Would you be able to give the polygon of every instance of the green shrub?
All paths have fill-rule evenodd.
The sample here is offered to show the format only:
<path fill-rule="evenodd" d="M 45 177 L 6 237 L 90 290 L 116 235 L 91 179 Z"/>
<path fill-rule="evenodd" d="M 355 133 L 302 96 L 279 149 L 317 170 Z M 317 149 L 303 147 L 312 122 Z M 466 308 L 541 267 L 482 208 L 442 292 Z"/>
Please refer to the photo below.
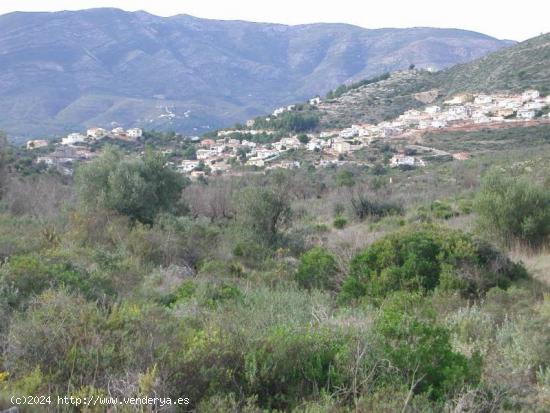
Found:
<path fill-rule="evenodd" d="M 334 367 L 340 355 L 346 350 L 346 338 L 342 335 L 326 329 L 306 329 L 292 330 L 286 327 L 278 327 L 257 342 L 252 349 L 245 354 L 245 377 L 250 393 L 258 396 L 259 405 L 267 407 L 282 409 L 288 412 L 290 406 L 297 405 L 299 401 L 319 394 L 321 390 L 333 390 L 340 382 L 339 374 Z"/>
<path fill-rule="evenodd" d="M 347 220 L 345 217 L 341 216 L 338 216 L 334 219 L 333 223 L 334 227 L 338 229 L 340 229 L 344 228 L 347 224 Z"/>
<path fill-rule="evenodd" d="M 161 302 L 163 305 L 173 306 L 180 302 L 185 301 L 193 297 L 196 291 L 197 287 L 195 283 L 190 280 L 185 280 L 174 292 L 162 297 Z"/>
<path fill-rule="evenodd" d="M 0 293 L 10 307 L 16 307 L 24 303 L 30 298 L 50 288 L 61 288 L 71 291 L 78 292 L 90 299 L 102 298 L 105 293 L 113 295 L 112 286 L 108 280 L 96 273 L 88 273 L 62 258 L 33 255 L 12 256 L 6 263 L 0 266 Z"/>
<path fill-rule="evenodd" d="M 350 187 L 355 185 L 354 176 L 352 172 L 347 170 L 341 170 L 336 174 L 335 179 L 336 185 L 340 187 Z"/>
<path fill-rule="evenodd" d="M 338 268 L 335 258 L 326 250 L 320 247 L 315 247 L 302 255 L 296 276 L 296 279 L 299 285 L 305 288 L 311 288 L 326 289 L 334 286 L 334 280 L 338 272 Z"/>
<path fill-rule="evenodd" d="M 436 323 L 435 312 L 424 304 L 422 297 L 416 294 L 402 293 L 396 293 L 383 304 L 381 313 L 375 324 L 376 331 L 382 336 L 384 352 L 391 364 L 399 370 L 416 394 L 426 392 L 436 399 L 444 398 L 448 393 L 459 392 L 463 386 L 478 383 L 481 371 L 481 361 L 478 355 L 469 360 L 464 355 L 453 351 L 450 339 L 450 331 Z"/>
<path fill-rule="evenodd" d="M 375 242 L 351 261 L 349 277 L 344 282 L 340 298 L 345 301 L 366 296 L 376 299 L 383 297 L 394 291 L 402 290 L 425 293 L 433 290 L 437 287 L 446 290 L 456 290 L 467 296 L 478 296 L 494 286 L 507 287 L 511 281 L 527 276 L 521 265 L 513 263 L 489 245 L 459 231 L 435 227 L 421 227 L 418 229 L 408 230 L 391 234 Z"/>

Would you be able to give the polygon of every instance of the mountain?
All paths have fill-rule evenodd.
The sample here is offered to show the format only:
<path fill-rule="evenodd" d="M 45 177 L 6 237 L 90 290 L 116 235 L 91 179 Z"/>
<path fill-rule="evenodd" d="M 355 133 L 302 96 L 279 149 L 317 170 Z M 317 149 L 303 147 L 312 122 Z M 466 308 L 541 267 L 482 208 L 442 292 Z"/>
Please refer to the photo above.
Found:
<path fill-rule="evenodd" d="M 62 133 L 94 125 L 108 127 L 115 124 L 201 133 L 211 128 L 243 120 L 281 105 L 323 93 L 339 84 L 407 67 L 412 63 L 418 67 L 438 69 L 469 61 L 511 44 L 479 33 L 461 30 L 425 28 L 369 30 L 345 24 L 314 24 L 293 26 L 235 21 L 216 21 L 181 15 L 165 18 L 142 12 L 127 12 L 116 9 L 91 9 L 73 12 L 39 13 L 11 13 L 0 17 L 0 127 L 12 135 L 46 135 Z"/>
<path fill-rule="evenodd" d="M 533 88 L 544 94 L 550 93 L 550 33 L 527 40 L 510 47 L 499 50 L 484 57 L 434 73 L 426 71 L 410 70 L 394 72 L 386 79 L 364 85 L 348 86 L 344 93 L 322 103 L 319 108 L 322 114 L 321 125 L 325 128 L 349 126 L 354 123 L 373 123 L 397 117 L 406 110 L 425 106 L 429 103 L 439 102 L 456 93 L 463 92 L 517 92 Z"/>

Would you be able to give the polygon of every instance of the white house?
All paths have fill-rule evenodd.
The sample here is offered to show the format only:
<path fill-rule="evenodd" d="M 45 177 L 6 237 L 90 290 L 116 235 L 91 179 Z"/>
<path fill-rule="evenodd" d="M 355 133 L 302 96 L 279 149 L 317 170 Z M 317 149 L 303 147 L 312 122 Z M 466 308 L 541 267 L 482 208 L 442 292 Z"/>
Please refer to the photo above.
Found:
<path fill-rule="evenodd" d="M 259 149 L 254 152 L 257 158 L 261 159 L 265 159 L 270 158 L 278 154 L 279 153 L 275 150 L 267 149 Z"/>
<path fill-rule="evenodd" d="M 87 130 L 87 136 L 93 139 L 101 139 L 105 137 L 108 134 L 107 130 L 106 130 L 102 128 L 91 128 Z"/>
<path fill-rule="evenodd" d="M 340 131 L 339 136 L 340 138 L 347 139 L 355 137 L 359 135 L 359 129 L 357 125 L 353 125 L 349 128 L 347 128 Z"/>
<path fill-rule="evenodd" d="M 137 139 L 138 138 L 142 137 L 143 133 L 142 129 L 138 128 L 130 128 L 132 129 L 128 129 L 126 132 L 129 137 Z"/>
<path fill-rule="evenodd" d="M 434 128 L 443 128 L 447 126 L 447 122 L 444 120 L 433 120 L 431 123 L 431 127 Z"/>
<path fill-rule="evenodd" d="M 257 158 L 250 158 L 246 163 L 246 165 L 252 166 L 263 167 L 265 166 L 265 162 L 263 159 Z"/>
<path fill-rule="evenodd" d="M 284 107 L 279 107 L 273 111 L 272 116 L 276 117 L 285 112 L 286 110 L 286 108 Z"/>
<path fill-rule="evenodd" d="M 528 102 L 523 105 L 523 108 L 528 109 L 538 110 L 543 109 L 543 108 L 548 105 L 544 102 L 540 101 L 531 101 L 533 102 Z"/>
<path fill-rule="evenodd" d="M 488 104 L 492 103 L 493 99 L 492 96 L 486 95 L 479 95 L 475 97 L 474 102 L 476 104 Z"/>
<path fill-rule="evenodd" d="M 341 141 L 337 141 L 333 143 L 333 147 L 336 152 L 340 154 L 346 153 L 350 151 L 351 149 L 351 145 L 349 142 Z"/>
<path fill-rule="evenodd" d="M 318 96 L 315 97 L 310 99 L 309 100 L 309 104 L 312 105 L 317 105 L 321 103 L 321 98 Z"/>
<path fill-rule="evenodd" d="M 425 166 L 425 164 L 423 160 L 419 159 L 417 159 L 413 156 L 407 156 L 403 154 L 397 154 L 392 157 L 390 161 L 390 165 L 393 167 L 402 166 L 416 166 L 414 165 L 421 166 Z"/>
<path fill-rule="evenodd" d="M 530 101 L 538 98 L 540 95 L 539 91 L 535 90 L 527 90 L 523 92 L 521 97 L 524 102 Z"/>
<path fill-rule="evenodd" d="M 522 108 L 517 111 L 517 118 L 526 119 L 531 119 L 535 118 L 536 114 L 535 110 L 530 109 L 526 109 Z"/>
<path fill-rule="evenodd" d="M 298 137 L 285 137 L 287 138 L 282 138 L 280 141 L 281 145 L 283 145 L 287 148 L 297 148 L 301 146 L 301 142 L 296 138 Z"/>
<path fill-rule="evenodd" d="M 68 137 L 62 138 L 61 144 L 64 145 L 73 145 L 73 144 L 85 142 L 86 138 L 87 137 L 82 134 L 78 133 L 72 133 L 67 136 Z"/>
<path fill-rule="evenodd" d="M 180 172 L 188 173 L 194 170 L 199 165 L 199 161 L 197 160 L 183 160 L 178 168 Z"/>
<path fill-rule="evenodd" d="M 468 118 L 470 113 L 469 109 L 465 106 L 461 105 L 457 105 L 452 107 L 447 111 L 447 120 L 451 121 L 454 120 L 463 120 Z"/>
<path fill-rule="evenodd" d="M 215 150 L 205 149 L 198 149 L 196 152 L 196 156 L 198 160 L 206 160 L 210 158 L 214 157 L 219 153 Z"/>
<path fill-rule="evenodd" d="M 256 148 L 257 144 L 254 142 L 246 140 L 242 140 L 241 145 L 244 146 L 251 148 Z"/>
<path fill-rule="evenodd" d="M 420 120 L 418 126 L 419 129 L 426 129 L 430 127 L 431 126 L 431 122 L 427 120 Z"/>
<path fill-rule="evenodd" d="M 429 106 L 425 108 L 425 112 L 432 115 L 435 114 L 439 113 L 441 110 L 442 109 L 438 106 L 434 105 L 435 106 Z"/>
<path fill-rule="evenodd" d="M 323 142 L 322 140 L 318 139 L 314 138 L 316 139 L 311 139 L 307 144 L 307 150 L 310 151 L 320 150 L 322 146 Z"/>
<path fill-rule="evenodd" d="M 120 135 L 125 134 L 125 132 L 124 128 L 120 127 L 117 127 L 113 129 L 112 128 L 111 133 L 114 135 Z"/>

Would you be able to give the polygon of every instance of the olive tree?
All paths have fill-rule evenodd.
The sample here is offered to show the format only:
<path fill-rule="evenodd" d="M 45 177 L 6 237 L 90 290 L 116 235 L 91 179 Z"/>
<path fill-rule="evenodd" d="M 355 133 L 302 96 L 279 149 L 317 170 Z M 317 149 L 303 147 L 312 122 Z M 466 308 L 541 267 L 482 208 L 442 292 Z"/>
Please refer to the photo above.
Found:
<path fill-rule="evenodd" d="M 181 211 L 181 192 L 184 186 L 184 181 L 183 177 L 165 165 L 165 159 L 160 155 L 148 150 L 143 158 L 135 158 L 125 157 L 118 151 L 109 147 L 102 156 L 90 163 L 79 168 L 76 175 L 77 187 L 80 199 L 85 206 L 105 208 L 127 216 L 134 220 L 144 223 L 152 223 L 159 212 L 176 212 Z"/>

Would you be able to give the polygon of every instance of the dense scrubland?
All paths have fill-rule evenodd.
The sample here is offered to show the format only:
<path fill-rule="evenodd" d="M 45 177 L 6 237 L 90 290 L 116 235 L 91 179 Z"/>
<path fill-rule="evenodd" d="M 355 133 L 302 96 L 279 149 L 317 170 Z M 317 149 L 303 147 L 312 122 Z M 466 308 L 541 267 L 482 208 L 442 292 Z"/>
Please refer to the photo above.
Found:
<path fill-rule="evenodd" d="M 535 139 L 532 145 L 508 145 L 481 152 L 466 162 L 434 162 L 419 170 L 394 170 L 382 163 L 372 167 L 283 170 L 190 182 L 166 167 L 163 157 L 149 150 L 141 157 L 125 155 L 115 148 L 107 149 L 102 157 L 78 168 L 73 179 L 46 172 L 24 174 L 13 168 L 14 160 L 5 142 L 0 161 L 0 338 L 0 406 L 8 408 L 10 395 L 85 395 L 189 397 L 192 404 L 185 409 L 201 412 L 548 412 L 550 400 L 550 253 L 550 148 L 546 139 Z M 507 137 L 507 142 L 529 138 L 520 134 Z"/>

